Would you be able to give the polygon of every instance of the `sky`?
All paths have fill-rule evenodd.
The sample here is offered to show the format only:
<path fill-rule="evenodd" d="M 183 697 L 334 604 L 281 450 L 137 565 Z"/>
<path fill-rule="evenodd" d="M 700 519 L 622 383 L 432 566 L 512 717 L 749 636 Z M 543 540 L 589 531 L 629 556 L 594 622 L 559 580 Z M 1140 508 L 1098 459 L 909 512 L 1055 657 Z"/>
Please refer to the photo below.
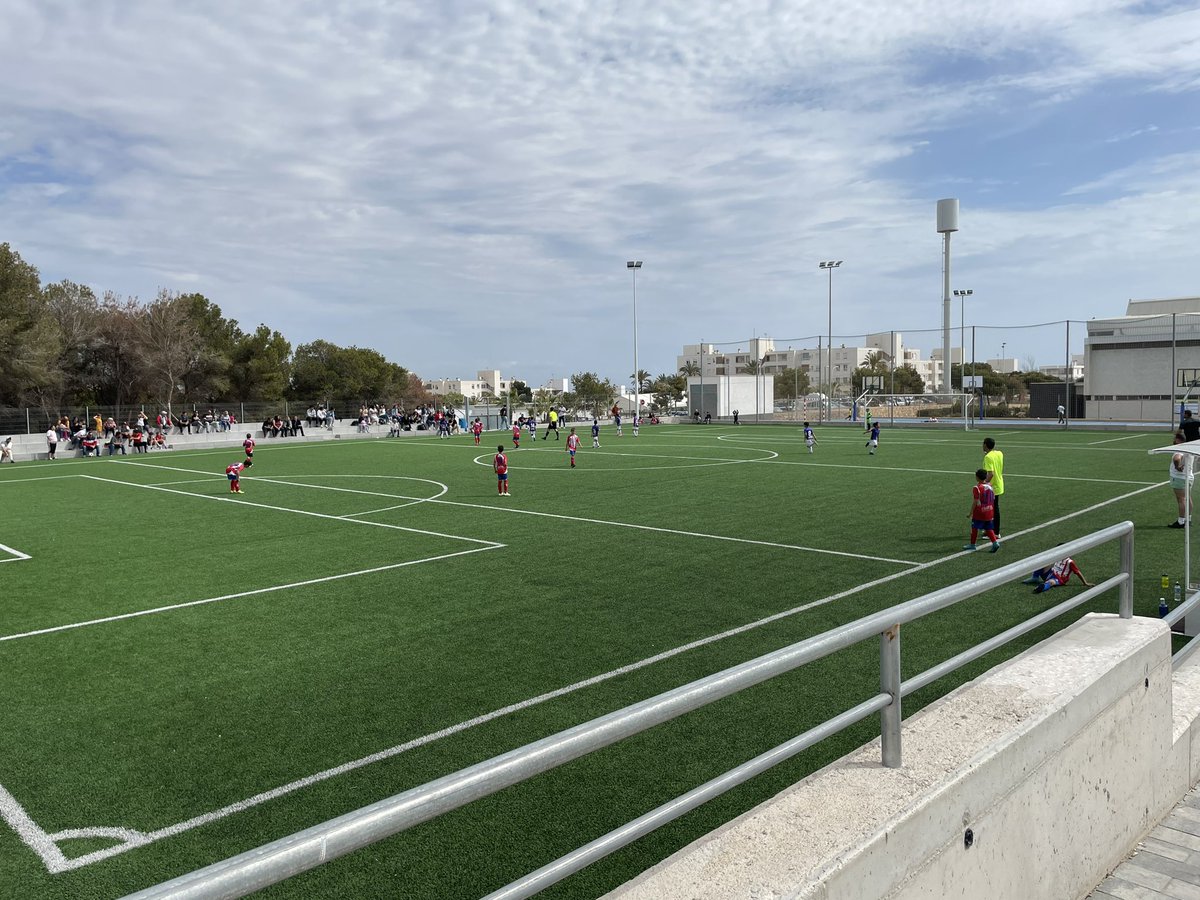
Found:
<path fill-rule="evenodd" d="M 961 313 L 976 330 L 977 353 L 1051 365 L 1082 349 L 1084 326 L 1015 327 L 1124 314 L 1127 299 L 1200 296 L 1200 4 L 1143 0 L 1010 0 L 1002 5 L 943 0 L 741 2 L 485 2 L 78 0 L 4 0 L 0 33 L 0 237 L 40 270 L 44 284 L 64 279 L 149 300 L 161 289 L 203 293 L 247 331 L 264 322 L 296 345 L 318 339 L 374 349 L 425 378 L 468 378 L 493 367 L 533 384 L 587 370 L 626 383 L 633 371 L 635 286 L 626 260 L 643 260 L 635 282 L 638 367 L 671 373 L 684 343 L 725 343 L 730 350 L 761 334 L 798 347 L 831 328 L 837 343 L 869 331 L 900 330 L 910 345 L 941 346 L 942 242 L 934 217 L 938 198 L 960 199 L 960 230 L 951 238 L 953 287 L 974 291 Z M 831 282 L 818 261 L 843 259 Z"/>

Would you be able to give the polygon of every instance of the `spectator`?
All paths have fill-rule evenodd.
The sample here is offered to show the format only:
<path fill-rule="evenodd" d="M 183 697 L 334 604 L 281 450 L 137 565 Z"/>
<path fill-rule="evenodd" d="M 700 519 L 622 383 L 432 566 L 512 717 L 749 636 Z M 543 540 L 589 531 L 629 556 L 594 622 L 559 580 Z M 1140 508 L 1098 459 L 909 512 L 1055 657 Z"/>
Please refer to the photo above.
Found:
<path fill-rule="evenodd" d="M 1185 410 L 1182 417 L 1181 428 L 1186 442 L 1200 440 L 1200 422 L 1194 418 L 1191 410 Z"/>

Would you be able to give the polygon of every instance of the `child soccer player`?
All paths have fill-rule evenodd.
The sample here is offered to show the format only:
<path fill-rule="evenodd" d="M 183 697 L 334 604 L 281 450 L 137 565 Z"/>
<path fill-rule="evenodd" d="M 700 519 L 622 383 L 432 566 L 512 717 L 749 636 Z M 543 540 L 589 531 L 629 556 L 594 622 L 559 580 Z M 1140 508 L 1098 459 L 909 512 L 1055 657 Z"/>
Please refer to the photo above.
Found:
<path fill-rule="evenodd" d="M 880 428 L 877 422 L 872 425 L 869 442 L 865 445 L 869 450 L 869 454 L 874 455 L 878 445 L 879 434 Z"/>
<path fill-rule="evenodd" d="M 804 439 L 810 454 L 814 453 L 814 447 L 817 442 L 813 430 L 810 426 L 810 422 L 806 421 L 804 423 Z"/>
<path fill-rule="evenodd" d="M 246 438 L 243 442 L 243 446 L 246 458 L 248 460 L 252 459 L 255 446 L 255 442 L 251 433 L 247 433 Z"/>
<path fill-rule="evenodd" d="M 240 472 L 251 467 L 253 463 L 252 459 L 247 458 L 243 463 L 235 463 L 228 466 L 225 471 L 230 484 L 230 491 L 236 493 L 243 493 L 240 487 Z"/>
<path fill-rule="evenodd" d="M 498 494 L 502 496 L 509 496 L 508 481 L 508 464 L 503 445 L 498 445 L 496 455 L 493 462 L 493 467 L 498 479 Z M 516 427 L 519 433 L 519 426 Z"/>
<path fill-rule="evenodd" d="M 635 414 L 632 418 L 633 430 L 633 436 L 638 437 L 641 418 L 640 415 Z"/>
<path fill-rule="evenodd" d="M 569 452 L 570 456 L 570 468 L 576 468 L 576 454 L 579 444 L 579 439 L 575 428 L 571 428 L 566 443 L 566 448 Z"/>
<path fill-rule="evenodd" d="M 994 492 L 987 480 L 987 472 L 981 469 L 976 472 L 976 484 L 973 489 L 972 498 L 970 542 L 961 549 L 975 551 L 978 532 L 982 530 L 991 542 L 990 552 L 996 552 L 1001 548 L 998 539 L 992 528 L 992 520 L 994 513 Z"/>
<path fill-rule="evenodd" d="M 448 416 L 443 416 L 438 423 L 438 438 L 440 439 L 444 437 L 449 440 L 450 436 L 450 420 Z"/>
<path fill-rule="evenodd" d="M 1072 574 L 1077 576 L 1085 587 L 1095 586 L 1087 580 L 1073 559 L 1068 557 L 1051 566 L 1042 568 L 1034 571 L 1029 578 L 1024 579 L 1022 583 L 1036 585 L 1034 593 L 1042 593 L 1055 587 L 1067 584 Z"/>
<path fill-rule="evenodd" d="M 530 436 L 530 440 L 536 440 L 537 423 L 536 416 L 529 416 L 526 421 L 526 423 Z"/>
<path fill-rule="evenodd" d="M 614 421 L 617 437 L 623 436 L 622 425 L 622 419 L 619 412 L 614 412 Z"/>
<path fill-rule="evenodd" d="M 481 435 L 484 428 L 478 416 L 472 425 L 471 430 L 474 436 L 474 441 L 475 445 L 479 445 L 481 440 Z"/>
<path fill-rule="evenodd" d="M 521 436 L 522 427 L 521 423 L 518 421 L 513 423 L 512 430 L 513 449 L 519 449 L 519 443 Z"/>
<path fill-rule="evenodd" d="M 591 428 L 593 443 L 593 448 L 600 448 L 599 438 L 600 432 L 600 427 L 598 422 L 598 418 L 594 418 Z"/>

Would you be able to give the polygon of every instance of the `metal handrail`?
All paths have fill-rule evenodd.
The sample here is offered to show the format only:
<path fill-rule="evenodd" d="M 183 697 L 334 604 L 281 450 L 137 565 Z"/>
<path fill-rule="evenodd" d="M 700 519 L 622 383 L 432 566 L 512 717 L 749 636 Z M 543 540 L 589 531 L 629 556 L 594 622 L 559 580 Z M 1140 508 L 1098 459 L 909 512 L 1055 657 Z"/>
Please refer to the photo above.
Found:
<path fill-rule="evenodd" d="M 1133 523 L 1126 521 L 959 583 L 897 605 L 669 691 L 204 868 L 130 895 L 130 900 L 157 898 L 232 898 L 259 890 L 677 717 L 870 638 L 880 637 L 880 692 L 868 700 L 535 872 L 492 895 L 507 898 L 527 897 L 777 763 L 877 711 L 881 714 L 882 763 L 892 768 L 901 765 L 901 697 L 977 656 L 1038 625 L 1018 626 L 902 683 L 900 676 L 900 626 L 1011 581 L 1032 570 L 1117 539 L 1121 541 L 1121 572 L 1093 589 L 1032 619 L 1042 625 L 1051 611 L 1069 609 L 1112 587 L 1120 587 L 1119 616 L 1132 616 Z"/>

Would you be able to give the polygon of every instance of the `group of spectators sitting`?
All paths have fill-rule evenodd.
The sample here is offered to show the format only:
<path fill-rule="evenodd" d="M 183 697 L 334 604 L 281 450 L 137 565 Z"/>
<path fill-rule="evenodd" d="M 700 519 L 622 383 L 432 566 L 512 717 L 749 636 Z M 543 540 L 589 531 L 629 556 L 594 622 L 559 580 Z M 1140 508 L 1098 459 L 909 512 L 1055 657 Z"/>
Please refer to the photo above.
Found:
<path fill-rule="evenodd" d="M 313 407 L 307 407 L 305 421 L 308 426 L 313 428 L 322 427 L 332 430 L 337 418 L 332 407 L 326 408 L 323 404 Z"/>
<path fill-rule="evenodd" d="M 456 411 L 451 406 L 437 407 L 422 404 L 407 412 L 395 404 L 389 409 L 382 405 L 362 406 L 358 418 L 354 423 L 360 433 L 370 433 L 373 426 L 389 426 L 388 436 L 398 436 L 401 432 L 417 430 L 439 430 L 441 422 L 445 421 L 452 433 L 459 433 L 459 425 Z"/>
<path fill-rule="evenodd" d="M 169 433 L 171 427 L 178 427 L 178 433 L 221 433 L 230 431 L 237 427 L 238 421 L 236 416 L 224 409 L 219 415 L 209 408 L 203 415 L 194 410 L 190 413 L 185 412 L 177 416 L 171 416 L 164 410 L 155 418 L 155 425 L 158 430 Z"/>
<path fill-rule="evenodd" d="M 264 438 L 271 437 L 304 436 L 305 421 L 298 415 L 286 416 L 275 415 L 266 417 L 262 424 L 262 434 Z"/>
<path fill-rule="evenodd" d="M 98 428 L 90 428 L 84 420 L 69 420 L 64 416 L 48 430 L 56 437 L 55 443 L 64 445 L 86 457 L 100 457 L 107 448 L 107 455 L 126 455 L 131 447 L 134 453 L 145 453 L 152 449 L 170 449 L 164 432 L 151 429 L 145 423 L 132 425 L 124 421 L 118 424 L 112 417 L 102 423 L 98 415 L 91 424 L 101 423 Z"/>

